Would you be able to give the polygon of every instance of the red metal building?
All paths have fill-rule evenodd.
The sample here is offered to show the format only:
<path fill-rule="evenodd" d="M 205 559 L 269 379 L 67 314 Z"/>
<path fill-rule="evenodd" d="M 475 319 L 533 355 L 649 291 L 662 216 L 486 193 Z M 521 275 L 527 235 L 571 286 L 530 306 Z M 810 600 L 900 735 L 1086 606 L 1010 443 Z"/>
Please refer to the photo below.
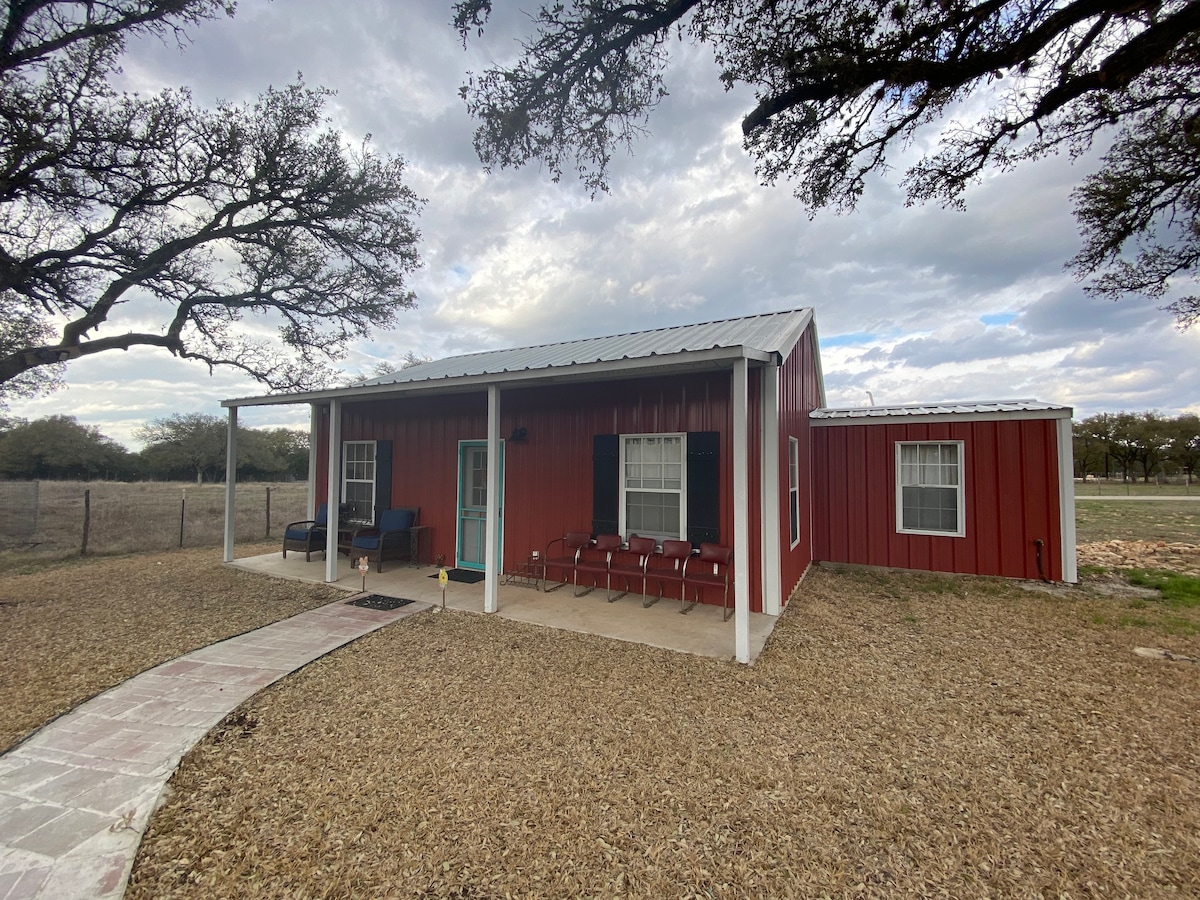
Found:
<path fill-rule="evenodd" d="M 1031 403 L 882 409 L 827 411 L 812 310 L 802 309 L 716 322 L 432 361 L 343 389 L 225 401 L 234 424 L 239 406 L 306 402 L 312 409 L 311 504 L 330 503 L 332 545 L 340 509 L 368 521 L 384 508 L 416 506 L 432 543 L 427 555 L 484 572 L 485 610 L 495 611 L 498 578 L 569 530 L 719 543 L 733 548 L 736 656 L 749 658 L 748 612 L 777 615 L 813 561 L 1072 580 L 1075 570 L 1070 484 L 1070 411 Z M 327 553 L 328 579 L 336 580 L 337 553 Z M 232 531 L 227 525 L 226 558 L 232 559 Z"/>

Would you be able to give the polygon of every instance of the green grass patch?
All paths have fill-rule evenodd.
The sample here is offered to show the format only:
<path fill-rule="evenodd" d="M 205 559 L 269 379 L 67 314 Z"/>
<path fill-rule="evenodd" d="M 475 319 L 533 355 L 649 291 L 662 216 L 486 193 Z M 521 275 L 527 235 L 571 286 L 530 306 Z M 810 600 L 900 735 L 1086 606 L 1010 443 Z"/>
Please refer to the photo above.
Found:
<path fill-rule="evenodd" d="M 1193 608 L 1200 607 L 1200 578 L 1169 572 L 1153 570 L 1131 570 L 1127 576 L 1130 583 L 1136 586 L 1157 589 L 1161 594 L 1164 601 L 1173 606 L 1183 608 Z"/>

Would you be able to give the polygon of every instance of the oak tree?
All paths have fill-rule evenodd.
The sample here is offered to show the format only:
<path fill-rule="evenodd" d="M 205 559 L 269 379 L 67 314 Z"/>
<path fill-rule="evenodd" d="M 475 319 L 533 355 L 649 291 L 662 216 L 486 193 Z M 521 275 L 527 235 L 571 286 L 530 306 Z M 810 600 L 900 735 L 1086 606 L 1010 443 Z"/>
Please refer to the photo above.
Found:
<path fill-rule="evenodd" d="M 147 35 L 184 42 L 184 28 L 232 11 L 234 3 L 218 0 L 8 0 L 0 27 L 0 399 L 53 386 L 55 367 L 83 356 L 139 346 L 161 348 L 179 357 L 240 369 L 276 390 L 326 384 L 347 342 L 388 324 L 414 300 L 404 281 L 418 264 L 416 218 L 421 202 L 404 183 L 403 160 L 374 151 L 368 140 L 351 146 L 323 115 L 328 92 L 298 83 L 264 92 L 254 104 L 202 106 L 183 88 L 146 95 L 121 93 L 115 83 L 127 39 Z"/>
<path fill-rule="evenodd" d="M 1098 173 L 1083 179 L 1073 197 L 1084 246 L 1071 263 L 1090 291 L 1116 297 L 1132 291 L 1167 300 L 1181 327 L 1200 318 L 1200 299 L 1193 293 L 1200 240 L 1200 0 L 621 0 L 563 0 L 542 6 L 517 61 L 472 74 L 461 92 L 477 121 L 475 146 L 486 167 L 508 167 L 541 160 L 557 178 L 571 169 L 594 190 L 605 190 L 611 156 L 646 130 L 649 114 L 665 95 L 669 52 L 674 38 L 713 48 L 721 84 L 752 86 L 757 99 L 742 121 L 743 140 L 765 182 L 788 178 L 807 208 L 853 208 L 870 172 L 885 171 L 894 152 L 932 134 L 936 145 L 901 177 L 909 202 L 934 200 L 961 205 L 966 188 L 986 171 L 1061 152 L 1105 151 Z M 493 0 L 460 0 L 454 18 L 464 42 L 483 31 Z"/>

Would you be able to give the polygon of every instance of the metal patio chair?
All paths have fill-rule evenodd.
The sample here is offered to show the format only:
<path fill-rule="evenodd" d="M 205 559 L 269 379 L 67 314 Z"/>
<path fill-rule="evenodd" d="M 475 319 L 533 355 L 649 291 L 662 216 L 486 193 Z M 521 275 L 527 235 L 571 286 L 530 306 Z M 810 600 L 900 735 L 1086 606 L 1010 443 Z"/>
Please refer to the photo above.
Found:
<path fill-rule="evenodd" d="M 548 543 L 543 558 L 544 567 L 542 584 L 544 593 L 556 590 L 574 579 L 574 569 L 579 557 L 579 550 L 590 542 L 591 536 L 587 531 L 569 531 L 562 537 L 554 539 Z M 553 567 L 565 573 L 569 571 L 572 575 L 569 579 L 565 577 L 552 588 L 548 586 L 550 579 L 550 571 Z M 551 551 L 557 543 L 562 546 L 556 551 L 559 555 L 553 556 Z"/>

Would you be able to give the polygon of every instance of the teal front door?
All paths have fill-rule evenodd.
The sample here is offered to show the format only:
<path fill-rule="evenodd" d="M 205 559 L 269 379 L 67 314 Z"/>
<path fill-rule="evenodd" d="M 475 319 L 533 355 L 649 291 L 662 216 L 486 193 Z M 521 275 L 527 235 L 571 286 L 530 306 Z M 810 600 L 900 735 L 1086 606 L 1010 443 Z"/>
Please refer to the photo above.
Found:
<path fill-rule="evenodd" d="M 457 566 L 482 571 L 485 567 L 488 462 L 487 443 L 483 441 L 459 442 L 459 499 L 457 545 Z M 501 507 L 503 500 L 503 442 L 500 446 L 500 495 Z M 496 547 L 501 547 L 502 530 Z"/>

